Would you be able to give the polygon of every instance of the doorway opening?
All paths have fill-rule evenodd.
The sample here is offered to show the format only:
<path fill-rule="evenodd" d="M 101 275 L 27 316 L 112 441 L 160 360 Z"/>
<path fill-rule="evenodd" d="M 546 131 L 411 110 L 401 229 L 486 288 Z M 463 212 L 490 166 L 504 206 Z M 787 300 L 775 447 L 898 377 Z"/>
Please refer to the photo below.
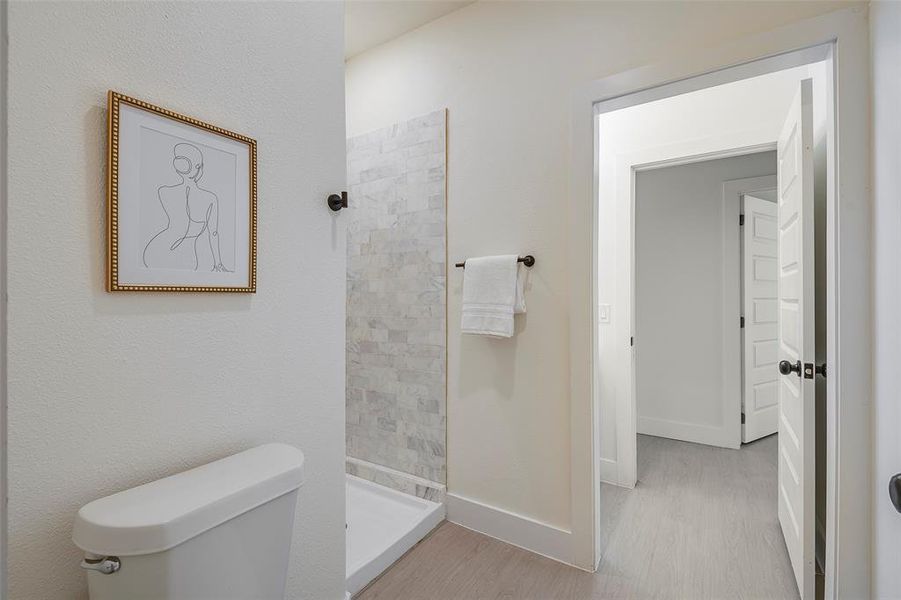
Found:
<path fill-rule="evenodd" d="M 729 448 L 776 432 L 777 421 L 771 414 L 776 395 L 775 304 L 775 217 L 748 216 L 748 226 L 744 226 L 742 204 L 752 204 L 751 189 L 760 196 L 775 195 L 776 151 L 766 151 L 636 171 L 635 183 L 635 324 L 632 337 L 635 360 L 635 398 L 637 409 L 637 433 Z M 744 265 L 745 232 L 753 231 L 754 252 L 748 257 L 752 264 Z M 754 289 L 744 283 L 747 275 L 759 282 Z M 745 349 L 743 341 L 757 337 L 753 346 Z M 775 213 L 775 203 L 763 201 L 761 212 L 769 205 Z M 755 292 L 745 303 L 743 290 Z M 745 358 L 752 358 L 750 372 Z M 745 389 L 751 379 L 756 385 Z"/>
<path fill-rule="evenodd" d="M 830 105 L 827 48 L 797 56 L 793 63 L 682 93 L 629 103 L 620 98 L 596 105 L 597 240 L 596 339 L 600 481 L 631 490 L 601 489 L 601 502 L 613 507 L 598 523 L 601 571 L 606 557 L 619 565 L 631 546 L 664 542 L 666 555 L 687 557 L 683 570 L 668 581 L 663 564 L 649 569 L 664 576 L 650 579 L 648 585 L 697 585 L 683 595 L 754 595 L 812 598 L 822 595 L 826 531 L 825 439 L 826 283 L 827 130 Z M 725 561 L 719 570 L 689 560 L 694 555 Z M 746 581 L 715 575 L 735 570 L 749 575 Z M 652 513 L 655 524 L 642 533 L 637 523 L 647 524 Z"/>

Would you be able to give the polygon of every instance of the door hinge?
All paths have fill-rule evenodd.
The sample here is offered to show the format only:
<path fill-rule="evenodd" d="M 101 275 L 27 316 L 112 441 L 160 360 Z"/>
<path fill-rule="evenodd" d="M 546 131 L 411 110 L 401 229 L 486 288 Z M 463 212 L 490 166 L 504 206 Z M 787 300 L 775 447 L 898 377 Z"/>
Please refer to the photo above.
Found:
<path fill-rule="evenodd" d="M 745 217 L 744 214 L 740 214 L 739 217 L 739 225 L 742 226 L 744 225 L 744 221 Z"/>
<path fill-rule="evenodd" d="M 744 328 L 745 326 L 745 318 L 746 317 L 742 316 L 740 318 L 740 328 Z"/>
<path fill-rule="evenodd" d="M 630 347 L 634 346 L 634 336 L 632 337 L 630 337 Z"/>
<path fill-rule="evenodd" d="M 745 424 L 746 422 L 745 412 L 744 414 L 742 411 L 741 416 L 741 424 Z"/>

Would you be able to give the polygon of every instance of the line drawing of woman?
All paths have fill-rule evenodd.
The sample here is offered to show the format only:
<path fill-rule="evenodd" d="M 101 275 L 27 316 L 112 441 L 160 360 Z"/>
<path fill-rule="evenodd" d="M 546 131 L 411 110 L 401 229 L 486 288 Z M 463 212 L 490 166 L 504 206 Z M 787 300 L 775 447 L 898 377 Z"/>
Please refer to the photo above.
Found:
<path fill-rule="evenodd" d="M 204 241 L 208 243 L 211 256 L 211 272 L 233 272 L 222 264 L 220 247 L 219 224 L 219 199 L 215 193 L 201 187 L 199 183 L 203 175 L 203 155 L 199 148 L 189 143 L 174 144 L 172 165 L 182 182 L 172 185 L 162 185 L 156 190 L 161 207 L 167 218 L 167 225 L 152 237 L 144 247 L 142 258 L 146 268 L 192 268 L 196 271 L 199 267 L 198 242 Z"/>

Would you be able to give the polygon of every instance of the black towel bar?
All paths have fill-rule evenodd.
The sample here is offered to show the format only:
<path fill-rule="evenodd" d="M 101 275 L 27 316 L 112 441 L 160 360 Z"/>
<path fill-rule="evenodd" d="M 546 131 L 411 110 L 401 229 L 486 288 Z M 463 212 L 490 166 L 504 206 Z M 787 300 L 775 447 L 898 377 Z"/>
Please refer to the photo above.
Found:
<path fill-rule="evenodd" d="M 527 256 L 517 258 L 517 262 L 523 263 L 527 267 L 531 267 L 535 264 L 535 260 L 534 256 L 530 255 L 525 255 Z M 465 260 L 464 262 L 456 263 L 454 267 L 461 268 L 465 268 Z"/>

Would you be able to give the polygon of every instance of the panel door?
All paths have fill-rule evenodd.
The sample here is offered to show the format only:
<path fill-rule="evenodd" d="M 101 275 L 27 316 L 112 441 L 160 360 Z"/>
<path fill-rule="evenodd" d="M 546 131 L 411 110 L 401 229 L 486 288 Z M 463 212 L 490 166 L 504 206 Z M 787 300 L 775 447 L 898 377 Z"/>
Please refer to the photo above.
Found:
<path fill-rule="evenodd" d="M 743 409 L 742 442 L 746 443 L 777 432 L 779 419 L 778 405 L 779 391 L 777 321 L 777 279 L 778 275 L 777 254 L 777 203 L 745 194 L 744 201 L 743 253 L 743 311 L 745 323 L 743 341 Z"/>
<path fill-rule="evenodd" d="M 812 81 L 803 81 L 786 118 L 777 146 L 778 176 L 778 326 L 779 356 L 778 516 L 802 600 L 813 599 L 815 582 L 815 518 L 814 425 L 815 396 L 814 373 L 804 367 L 805 360 L 812 364 L 815 359 L 814 268 L 814 216 L 812 102 Z"/>

